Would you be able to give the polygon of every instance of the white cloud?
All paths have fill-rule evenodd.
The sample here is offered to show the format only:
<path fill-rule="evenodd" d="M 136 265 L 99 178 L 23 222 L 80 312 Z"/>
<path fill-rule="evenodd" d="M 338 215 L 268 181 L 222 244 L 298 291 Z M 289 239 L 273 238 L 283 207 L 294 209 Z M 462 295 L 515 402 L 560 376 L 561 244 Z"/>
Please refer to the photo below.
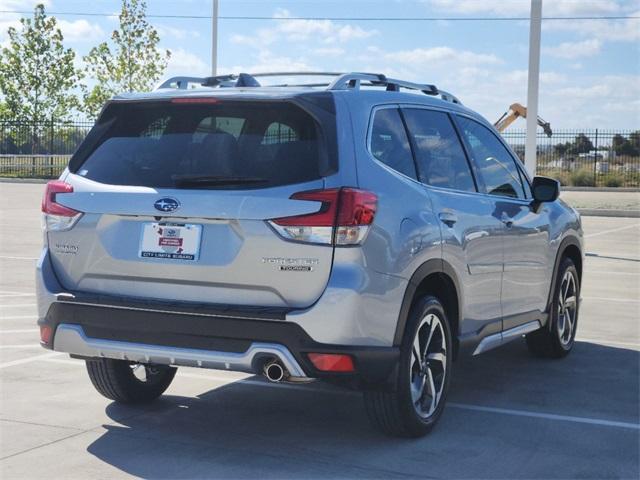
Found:
<path fill-rule="evenodd" d="M 636 19 L 626 19 L 622 20 L 560 20 L 547 22 L 543 22 L 542 28 L 546 31 L 559 31 L 572 32 L 582 36 L 598 39 L 604 41 L 627 41 L 631 42 L 640 40 L 640 20 Z M 640 11 L 629 13 L 629 16 L 637 17 L 640 16 Z"/>
<path fill-rule="evenodd" d="M 411 65 L 431 65 L 435 63 L 446 63 L 457 64 L 461 67 L 463 66 L 483 64 L 499 64 L 503 61 L 493 54 L 478 53 L 466 50 L 457 50 L 450 47 L 440 46 L 429 48 L 419 48 L 394 52 L 389 52 L 385 54 L 385 58 L 390 61 L 394 61 Z"/>
<path fill-rule="evenodd" d="M 51 3 L 49 0 L 0 0 L 0 10 L 7 10 L 18 11 L 33 10 L 37 4 L 43 4 L 46 8 L 50 7 Z"/>
<path fill-rule="evenodd" d="M 337 47 L 327 47 L 323 48 L 317 48 L 313 50 L 313 53 L 319 56 L 337 56 L 342 55 L 346 52 L 343 48 Z"/>
<path fill-rule="evenodd" d="M 103 41 L 107 40 L 106 34 L 99 25 L 91 23 L 83 19 L 72 21 L 58 19 L 58 25 L 63 34 L 63 36 L 65 41 L 79 42 L 86 42 Z"/>
<path fill-rule="evenodd" d="M 169 60 L 167 70 L 165 74 L 166 77 L 179 75 L 188 76 L 205 76 L 210 75 L 211 71 L 210 64 L 206 62 L 196 55 L 181 48 L 169 49 L 171 52 L 171 56 Z"/>
<path fill-rule="evenodd" d="M 530 0 L 426 0 L 428 4 L 440 11 L 465 15 L 480 14 L 489 14 L 499 16 L 527 16 L 530 12 Z M 610 14 L 618 12 L 622 9 L 620 2 L 612 0 L 551 0 L 543 3 L 543 16 L 580 16 Z"/>
<path fill-rule="evenodd" d="M 200 32 L 196 30 L 190 29 L 186 29 L 176 28 L 168 25 L 155 23 L 153 26 L 157 31 L 161 39 L 168 37 L 171 37 L 178 40 L 184 40 L 190 38 L 200 38 Z"/>
<path fill-rule="evenodd" d="M 354 40 L 365 39 L 378 34 L 378 30 L 366 30 L 357 25 L 345 24 L 339 24 L 329 20 L 302 20 L 293 19 L 279 21 L 275 27 L 258 29 L 254 35 L 231 35 L 231 41 L 236 44 L 245 45 L 260 49 L 279 41 L 299 42 L 311 39 L 327 44 L 348 42 Z M 273 18 L 286 19 L 291 18 L 292 14 L 287 9 L 278 9 Z"/>
<path fill-rule="evenodd" d="M 257 55 L 256 61 L 242 65 L 234 65 L 230 67 L 220 68 L 221 73 L 229 72 L 244 72 L 255 73 L 281 71 L 308 71 L 317 70 L 317 67 L 311 64 L 305 58 L 295 58 L 287 56 L 282 56 L 276 55 L 269 50 L 263 49 Z M 286 83 L 292 80 L 290 79 L 277 78 L 277 82 L 282 82 Z M 261 80 L 262 84 L 266 82 Z"/>
<path fill-rule="evenodd" d="M 556 57 L 566 59 L 573 59 L 581 57 L 588 57 L 596 55 L 600 52 L 602 44 L 600 40 L 596 39 L 590 39 L 592 40 L 587 40 L 575 42 L 564 42 L 552 47 L 543 47 L 543 53 Z"/>

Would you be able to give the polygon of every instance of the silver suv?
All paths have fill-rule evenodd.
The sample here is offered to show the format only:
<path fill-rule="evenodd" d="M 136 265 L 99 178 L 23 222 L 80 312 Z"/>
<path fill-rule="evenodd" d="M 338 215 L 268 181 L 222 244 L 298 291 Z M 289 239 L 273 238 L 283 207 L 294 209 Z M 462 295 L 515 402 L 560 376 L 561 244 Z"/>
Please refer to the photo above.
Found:
<path fill-rule="evenodd" d="M 558 358 L 570 353 L 576 332 L 583 259 L 581 222 L 577 212 L 558 199 L 559 183 L 544 176 L 531 179 L 516 156 L 487 121 L 432 85 L 415 84 L 375 74 L 332 74 L 330 83 L 261 87 L 257 78 L 276 74 L 170 79 L 153 92 L 118 96 L 109 102 L 59 180 L 48 183 L 44 198 L 45 245 L 36 269 L 41 345 L 85 360 L 90 378 L 99 393 L 118 402 L 150 402 L 166 391 L 179 365 L 263 374 L 272 382 L 330 381 L 362 390 L 368 415 L 379 428 L 391 435 L 418 436 L 427 433 L 442 414 L 455 358 L 463 353 L 478 354 L 525 335 L 532 354 Z M 299 75 L 286 73 L 291 84 Z"/>

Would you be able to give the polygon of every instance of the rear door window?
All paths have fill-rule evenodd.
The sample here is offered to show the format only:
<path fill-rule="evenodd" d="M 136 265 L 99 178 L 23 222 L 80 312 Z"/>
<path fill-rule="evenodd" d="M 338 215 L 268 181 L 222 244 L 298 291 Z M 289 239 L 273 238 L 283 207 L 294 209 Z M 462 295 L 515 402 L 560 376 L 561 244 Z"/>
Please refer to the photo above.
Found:
<path fill-rule="evenodd" d="M 472 192 L 476 191 L 474 180 L 464 151 L 449 117 L 446 113 L 426 109 L 406 108 L 403 112 L 414 146 L 419 179 L 423 183 L 431 186 Z"/>
<path fill-rule="evenodd" d="M 401 116 L 397 108 L 384 108 L 375 111 L 370 141 L 370 152 L 376 159 L 393 169 L 411 178 L 416 179 L 416 172 L 410 146 Z"/>
<path fill-rule="evenodd" d="M 90 148 L 81 149 L 82 157 L 71 159 L 72 171 L 89 179 L 107 184 L 144 186 L 158 188 L 260 188 L 305 182 L 317 179 L 329 173 L 326 147 L 320 126 L 308 112 L 290 102 L 237 102 L 191 103 L 151 102 L 111 104 L 99 122 L 109 125 Z"/>

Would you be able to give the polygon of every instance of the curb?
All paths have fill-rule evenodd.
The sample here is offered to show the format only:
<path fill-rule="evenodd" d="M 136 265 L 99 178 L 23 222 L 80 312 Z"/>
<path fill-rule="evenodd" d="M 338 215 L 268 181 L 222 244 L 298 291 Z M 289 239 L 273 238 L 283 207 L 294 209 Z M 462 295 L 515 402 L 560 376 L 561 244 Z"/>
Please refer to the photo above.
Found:
<path fill-rule="evenodd" d="M 640 210 L 625 210 L 603 209 L 581 209 L 579 208 L 577 209 L 581 216 L 589 216 L 612 217 L 637 218 L 640 218 Z"/>
<path fill-rule="evenodd" d="M 577 187 L 561 186 L 561 192 L 640 192 L 640 188 L 636 187 Z"/>

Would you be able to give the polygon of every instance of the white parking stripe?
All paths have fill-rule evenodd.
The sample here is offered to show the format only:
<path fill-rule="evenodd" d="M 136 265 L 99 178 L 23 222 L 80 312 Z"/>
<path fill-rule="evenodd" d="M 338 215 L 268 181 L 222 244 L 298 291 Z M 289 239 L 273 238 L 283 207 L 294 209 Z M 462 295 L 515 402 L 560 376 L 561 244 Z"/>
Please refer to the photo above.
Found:
<path fill-rule="evenodd" d="M 40 354 L 42 355 L 33 356 L 8 362 L 0 363 L 0 369 L 37 361 L 43 360 L 57 355 L 61 355 L 61 352 L 49 352 L 51 353 Z"/>
<path fill-rule="evenodd" d="M 38 333 L 40 329 L 16 329 L 12 330 L 0 330 L 0 335 L 3 334 L 12 334 L 33 333 Z"/>
<path fill-rule="evenodd" d="M 26 349 L 41 348 L 39 344 L 33 343 L 31 344 L 10 345 L 4 345 L 0 344 L 0 349 Z"/>
<path fill-rule="evenodd" d="M 606 230 L 585 235 L 584 238 L 592 238 L 597 236 L 604 235 L 611 233 L 614 233 L 620 231 L 637 227 L 640 227 L 640 224 L 634 224 L 632 225 L 628 225 L 612 229 Z"/>
<path fill-rule="evenodd" d="M 445 407 L 456 408 L 466 410 L 500 414 L 544 419 L 548 420 L 569 422 L 594 425 L 640 430 L 640 424 L 585 417 L 570 416 L 522 410 L 488 407 L 477 405 L 452 402 L 448 402 Z M 297 390 L 310 391 L 321 393 L 336 393 L 348 395 L 358 395 L 360 393 L 348 390 L 342 391 L 334 391 L 315 388 L 309 386 L 283 383 L 267 383 L 257 380 L 237 378 L 237 379 L 213 375 L 178 372 L 180 377 L 214 381 L 218 382 L 235 383 L 239 385 L 245 385 L 265 387 L 282 388 Z M 83 366 L 83 362 L 79 361 L 60 359 L 47 359 L 48 362 L 53 362 Z"/>
<path fill-rule="evenodd" d="M 33 303 L 29 304 L 1 304 L 0 307 L 5 308 L 32 307 L 37 306 L 37 304 Z"/>
<path fill-rule="evenodd" d="M 24 319 L 35 319 L 39 318 L 35 315 L 18 315 L 16 316 L 0 316 L 0 321 L 5 320 Z"/>
<path fill-rule="evenodd" d="M 18 296 L 16 297 L 29 296 L 35 296 L 35 293 L 20 292 L 0 291 L 0 296 L 3 297 Z"/>
<path fill-rule="evenodd" d="M 583 342 L 616 346 L 632 347 L 640 349 L 640 342 L 621 342 L 613 340 L 594 339 L 590 338 L 576 337 L 576 341 Z"/>
<path fill-rule="evenodd" d="M 634 303 L 640 303 L 640 299 L 624 298 L 599 297 L 589 296 L 587 297 L 582 297 L 582 300 L 591 300 L 608 301 L 613 302 Z"/>
<path fill-rule="evenodd" d="M 529 410 L 517 410 L 501 408 L 488 407 L 476 405 L 449 402 L 445 405 L 448 407 L 466 410 L 485 412 L 545 419 L 550 420 L 606 426 L 640 430 L 640 424 L 626 422 L 614 421 L 592 418 L 560 415 L 528 411 Z"/>
<path fill-rule="evenodd" d="M 0 259 L 20 260 L 22 260 L 35 261 L 39 259 L 36 257 L 27 257 L 7 256 L 0 256 Z"/>
<path fill-rule="evenodd" d="M 600 270 L 586 269 L 584 273 L 589 276 L 594 275 L 623 275 L 636 276 L 640 275 L 640 271 L 634 272 L 626 272 L 606 270 Z"/>

